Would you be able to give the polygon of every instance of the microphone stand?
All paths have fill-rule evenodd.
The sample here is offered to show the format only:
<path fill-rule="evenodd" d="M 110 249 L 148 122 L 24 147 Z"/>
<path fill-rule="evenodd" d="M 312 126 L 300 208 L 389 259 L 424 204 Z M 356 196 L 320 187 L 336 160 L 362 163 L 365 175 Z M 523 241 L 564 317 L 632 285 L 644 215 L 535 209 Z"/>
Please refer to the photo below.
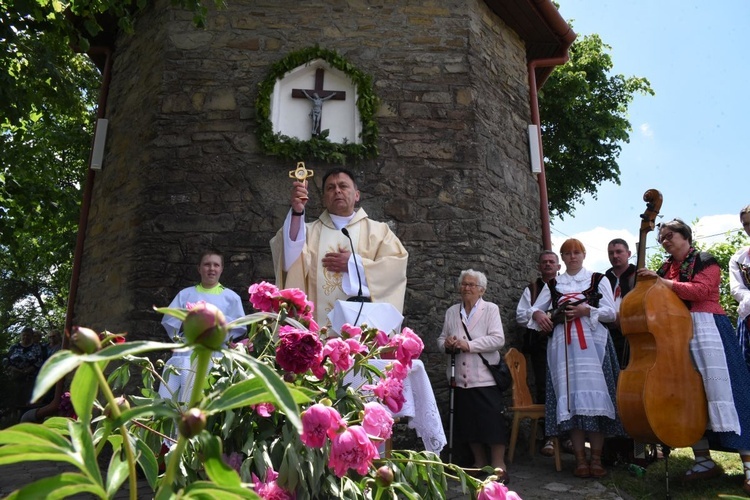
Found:
<path fill-rule="evenodd" d="M 358 324 L 363 308 L 365 302 L 371 302 L 370 297 L 363 297 L 362 286 L 362 280 L 359 271 L 359 267 L 356 260 L 356 253 L 354 248 L 353 241 L 347 229 L 344 226 L 341 230 L 349 241 L 355 265 L 359 288 L 357 296 L 348 298 L 347 301 L 356 302 L 360 302 L 360 307 L 354 323 L 354 327 Z"/>

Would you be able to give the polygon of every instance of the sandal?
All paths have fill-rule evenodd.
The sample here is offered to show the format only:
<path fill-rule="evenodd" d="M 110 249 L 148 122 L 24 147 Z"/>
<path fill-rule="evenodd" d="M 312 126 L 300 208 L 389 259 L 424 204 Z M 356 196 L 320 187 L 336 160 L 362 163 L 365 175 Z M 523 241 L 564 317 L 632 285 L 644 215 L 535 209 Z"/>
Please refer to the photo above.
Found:
<path fill-rule="evenodd" d="M 694 464 L 684 475 L 682 479 L 685 483 L 703 479 L 710 479 L 719 476 L 723 474 L 723 469 L 708 456 L 696 455 Z"/>
<path fill-rule="evenodd" d="M 540 454 L 547 457 L 552 457 L 554 454 L 554 445 L 552 440 L 551 439 L 546 441 L 540 451 Z"/>
<path fill-rule="evenodd" d="M 590 473 L 591 477 L 599 479 L 607 475 L 607 470 L 602 466 L 601 459 L 601 450 L 592 450 L 591 454 L 590 469 Z"/>
<path fill-rule="evenodd" d="M 587 478 L 591 476 L 591 470 L 588 462 L 586 459 L 586 455 L 585 450 L 575 452 L 576 463 L 576 467 L 573 472 L 573 475 L 580 478 Z"/>
<path fill-rule="evenodd" d="M 506 470 L 501 468 L 496 468 L 495 470 L 495 474 L 497 478 L 495 482 L 501 483 L 507 486 L 510 482 L 510 478 Z"/>
<path fill-rule="evenodd" d="M 562 443 L 561 447 L 563 452 L 573 454 L 575 454 L 574 448 L 572 442 L 572 440 L 568 439 Z"/>

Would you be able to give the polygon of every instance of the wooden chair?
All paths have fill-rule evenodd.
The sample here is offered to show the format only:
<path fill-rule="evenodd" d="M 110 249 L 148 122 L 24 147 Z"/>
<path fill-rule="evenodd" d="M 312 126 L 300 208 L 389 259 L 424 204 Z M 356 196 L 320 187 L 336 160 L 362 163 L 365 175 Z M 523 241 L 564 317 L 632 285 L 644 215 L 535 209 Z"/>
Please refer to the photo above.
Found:
<path fill-rule="evenodd" d="M 534 404 L 527 383 L 527 372 L 525 356 L 515 348 L 511 348 L 505 355 L 505 360 L 510 370 L 513 381 L 512 391 L 513 405 L 509 409 L 514 412 L 508 456 L 509 463 L 513 463 L 514 453 L 521 421 L 527 418 L 532 419 L 529 445 L 530 455 L 533 456 L 535 448 L 537 422 L 545 416 L 545 404 Z M 558 438 L 553 438 L 555 465 L 557 472 L 562 471 Z"/>

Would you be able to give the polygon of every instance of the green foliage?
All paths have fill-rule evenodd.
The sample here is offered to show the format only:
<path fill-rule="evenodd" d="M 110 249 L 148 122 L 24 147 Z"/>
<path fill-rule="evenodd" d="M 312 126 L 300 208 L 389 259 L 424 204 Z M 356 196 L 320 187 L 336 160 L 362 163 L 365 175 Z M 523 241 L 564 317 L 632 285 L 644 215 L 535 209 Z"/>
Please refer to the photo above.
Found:
<path fill-rule="evenodd" d="M 360 71 L 335 51 L 312 46 L 291 53 L 272 66 L 266 79 L 259 84 L 259 94 L 256 100 L 256 106 L 258 121 L 257 135 L 259 144 L 264 153 L 295 161 L 301 158 L 313 158 L 330 163 L 344 164 L 347 160 L 352 161 L 376 157 L 378 152 L 377 148 L 378 130 L 375 115 L 379 105 L 379 101 L 373 90 L 371 77 Z M 317 136 L 305 141 L 274 133 L 270 118 L 271 104 L 271 97 L 276 81 L 280 79 L 288 72 L 315 59 L 321 59 L 347 75 L 355 85 L 359 96 L 356 103 L 362 121 L 361 144 L 346 143 L 342 144 L 329 142 L 327 131 L 323 131 Z"/>
<path fill-rule="evenodd" d="M 438 456 L 431 452 L 395 451 L 390 458 L 369 460 L 366 473 L 360 475 L 350 467 L 343 477 L 335 476 L 329 463 L 333 448 L 331 432 L 341 433 L 363 421 L 366 393 L 350 388 L 344 380 L 348 373 L 365 371 L 367 378 L 384 376 L 367 361 L 389 351 L 401 352 L 403 334 L 396 335 L 385 345 L 377 344 L 378 329 L 366 328 L 349 339 L 366 348 L 351 350 L 353 366 L 343 370 L 328 356 L 306 354 L 315 364 L 302 373 L 285 372 L 278 366 L 277 353 L 282 325 L 316 336 L 302 325 L 310 319 L 287 317 L 288 304 L 282 304 L 278 313 L 258 312 L 221 326 L 225 333 L 235 326 L 249 325 L 249 338 L 222 351 L 220 358 L 199 343 L 189 345 L 193 350 L 190 367 L 196 381 L 186 401 L 162 397 L 154 389 L 154 381 L 162 379 L 145 355 L 186 346 L 144 341 L 120 343 L 125 336 L 102 332 L 101 350 L 83 355 L 65 349 L 52 355 L 39 372 L 32 399 L 36 400 L 72 372 L 70 400 L 77 416 L 73 418 L 52 417 L 42 424 L 23 423 L 0 431 L 0 465 L 40 461 L 60 462 L 72 466 L 73 471 L 29 483 L 12 492 L 8 498 L 38 498 L 53 490 L 57 499 L 86 492 L 101 500 L 115 498 L 127 480 L 131 499 L 136 499 L 138 467 L 155 492 L 155 499 L 190 498 L 258 498 L 257 490 L 269 486 L 295 492 L 297 500 L 324 498 L 375 499 L 381 498 L 446 499 L 449 479 L 458 481 L 464 494 L 471 495 L 497 478 L 492 474 L 483 483 L 455 465 L 442 463 Z M 299 407 L 332 406 L 342 418 L 328 425 L 326 443 L 321 447 L 306 447 L 299 436 L 305 431 Z M 132 367 L 142 369 L 141 395 L 122 398 L 114 395 L 128 384 Z M 165 456 L 165 471 L 160 473 L 156 459 L 164 439 L 176 442 Z M 270 414 L 260 414 L 253 405 L 272 403 Z M 187 310 L 157 309 L 183 319 Z M 101 456 L 106 445 L 113 450 L 106 465 Z M 120 365 L 105 378 L 109 364 Z"/>
<path fill-rule="evenodd" d="M 15 332 L 27 325 L 43 329 L 62 326 L 65 315 L 81 196 L 90 148 L 100 75 L 87 56 L 75 53 L 72 47 L 87 48 L 89 39 L 100 32 L 105 19 L 116 19 L 120 30 L 132 33 L 134 17 L 150 3 L 142 0 L 0 0 L 0 103 L 0 147 L 3 151 L 0 162 L 0 332 Z M 197 0 L 171 0 L 172 4 L 191 10 L 197 25 L 204 25 L 209 2 Z M 12 335 L 0 335 L 0 353 L 4 353 L 11 340 Z M 213 0 L 213 5 L 222 6 L 223 1 Z"/>
<path fill-rule="evenodd" d="M 629 142 L 629 133 L 632 129 L 627 117 L 628 106 L 636 93 L 655 94 L 645 78 L 611 75 L 613 63 L 608 52 L 609 47 L 595 34 L 576 40 L 570 48 L 570 60 L 564 65 L 556 68 L 539 93 L 539 101 L 550 212 L 552 216 L 561 218 L 574 213 L 576 203 L 581 203 L 585 194 L 596 196 L 598 184 L 608 181 L 619 184 L 620 171 L 616 161 L 623 143 Z"/>
<path fill-rule="evenodd" d="M 62 324 L 65 312 L 81 195 L 92 133 L 93 111 L 100 76 L 88 59 L 71 51 L 65 40 L 53 32 L 41 33 L 22 31 L 3 25 L 2 30 L 11 34 L 6 41 L 11 50 L 0 58 L 0 63 L 7 71 L 0 70 L 0 96 L 7 104 L 0 115 L 0 146 L 4 152 L 0 160 L 0 294 L 0 331 L 16 331 L 25 325 L 47 328 Z"/>

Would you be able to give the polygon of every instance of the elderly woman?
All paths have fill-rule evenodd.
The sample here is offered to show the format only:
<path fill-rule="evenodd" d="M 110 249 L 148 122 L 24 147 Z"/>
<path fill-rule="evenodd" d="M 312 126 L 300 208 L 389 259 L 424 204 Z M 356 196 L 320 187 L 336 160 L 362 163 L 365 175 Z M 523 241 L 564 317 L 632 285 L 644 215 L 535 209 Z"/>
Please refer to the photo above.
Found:
<path fill-rule="evenodd" d="M 474 461 L 473 467 L 480 468 L 488 465 L 485 446 L 490 446 L 490 463 L 494 469 L 503 469 L 499 476 L 507 481 L 506 467 L 504 457 L 508 433 L 502 413 L 504 409 L 501 395 L 489 370 L 485 365 L 480 355 L 492 366 L 500 361 L 499 349 L 504 345 L 505 338 L 498 306 L 482 299 L 488 281 L 483 273 L 469 269 L 461 272 L 458 280 L 461 301 L 447 310 L 441 335 L 438 339 L 438 349 L 456 355 L 454 406 L 454 436 L 457 442 L 468 443 L 472 452 Z"/>
<path fill-rule="evenodd" d="M 750 394 L 747 390 L 750 385 L 750 373 L 743 357 L 732 325 L 719 302 L 720 294 L 721 269 L 714 257 L 706 252 L 700 252 L 692 246 L 692 230 L 681 220 L 676 219 L 660 225 L 658 239 L 664 249 L 670 256 L 657 272 L 641 268 L 637 275 L 657 277 L 688 305 L 693 322 L 693 336 L 690 342 L 690 351 L 695 364 L 702 377 L 708 403 L 709 426 L 704 438 L 694 445 L 695 463 L 684 477 L 685 481 L 701 480 L 720 475 L 723 470 L 712 460 L 709 449 L 710 444 L 721 448 L 738 450 L 744 466 L 744 491 L 750 494 Z"/>
<path fill-rule="evenodd" d="M 610 283 L 599 273 L 592 273 L 582 267 L 586 255 L 585 248 L 579 240 L 567 239 L 561 247 L 560 253 L 567 270 L 564 274 L 548 282 L 533 306 L 532 318 L 527 326 L 545 332 L 552 332 L 547 351 L 548 371 L 545 426 L 547 436 L 557 436 L 570 432 L 576 458 L 575 476 L 601 478 L 607 473 L 600 461 L 605 436 L 625 435 L 617 414 L 616 403 L 616 380 L 620 373 L 614 346 L 605 324 L 615 320 L 616 309 Z M 586 460 L 585 442 L 587 433 L 591 447 L 590 461 Z M 562 314 L 550 317 L 545 313 L 550 308 L 557 309 Z"/>

